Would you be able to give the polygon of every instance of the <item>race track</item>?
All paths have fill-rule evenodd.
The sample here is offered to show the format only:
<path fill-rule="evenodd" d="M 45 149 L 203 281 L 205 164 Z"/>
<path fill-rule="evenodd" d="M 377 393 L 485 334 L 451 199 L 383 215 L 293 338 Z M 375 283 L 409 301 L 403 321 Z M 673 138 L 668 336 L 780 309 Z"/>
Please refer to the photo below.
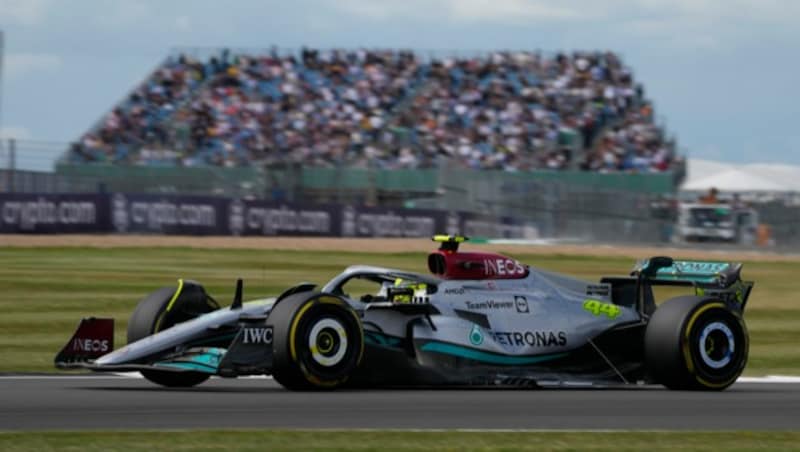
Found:
<path fill-rule="evenodd" d="M 211 380 L 194 389 L 176 390 L 157 387 L 142 379 L 107 376 L 0 377 L 0 430 L 147 429 L 228 428 L 499 429 L 700 429 L 704 430 L 735 429 L 800 429 L 800 383 L 738 383 L 723 393 L 675 392 L 657 388 L 607 389 L 486 390 L 391 390 L 343 391 L 324 393 L 294 393 L 286 391 L 269 379 Z"/>

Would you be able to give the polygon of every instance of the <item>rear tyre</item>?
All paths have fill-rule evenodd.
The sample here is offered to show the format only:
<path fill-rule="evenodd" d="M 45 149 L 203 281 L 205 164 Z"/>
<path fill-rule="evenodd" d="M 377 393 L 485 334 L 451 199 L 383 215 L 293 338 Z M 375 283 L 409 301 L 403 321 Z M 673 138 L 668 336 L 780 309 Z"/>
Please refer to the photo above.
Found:
<path fill-rule="evenodd" d="M 269 315 L 268 322 L 273 328 L 273 378 L 287 389 L 294 390 L 328 390 L 337 388 L 344 384 L 360 363 L 364 348 L 363 330 L 358 315 L 344 300 L 333 295 L 319 293 L 303 292 L 288 297 L 278 302 Z"/>
<path fill-rule="evenodd" d="M 712 298 L 693 296 L 684 296 L 669 300 L 657 308 L 650 320 L 645 333 L 645 360 L 648 371 L 655 381 L 671 389 L 700 390 L 722 390 L 733 384 L 741 374 L 747 362 L 749 347 L 749 336 L 744 322 L 740 314 L 730 309 L 722 302 Z"/>
<path fill-rule="evenodd" d="M 184 280 L 178 287 L 164 287 L 148 295 L 139 302 L 128 323 L 127 334 L 127 342 L 131 343 L 166 329 L 174 325 L 219 308 L 206 294 L 201 285 Z M 144 370 L 140 372 L 150 382 L 169 387 L 191 387 L 203 382 L 209 378 L 209 374 L 197 372 L 185 372 L 150 370 Z"/>

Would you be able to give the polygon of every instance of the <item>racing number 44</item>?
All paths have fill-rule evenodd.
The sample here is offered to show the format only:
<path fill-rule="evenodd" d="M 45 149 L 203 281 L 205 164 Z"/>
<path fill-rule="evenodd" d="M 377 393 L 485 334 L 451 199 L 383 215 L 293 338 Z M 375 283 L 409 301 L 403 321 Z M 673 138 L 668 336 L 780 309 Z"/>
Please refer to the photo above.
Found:
<path fill-rule="evenodd" d="M 589 312 L 596 316 L 600 316 L 604 315 L 611 319 L 613 319 L 620 315 L 621 311 L 619 307 L 613 304 L 591 299 L 584 300 L 583 308 Z"/>

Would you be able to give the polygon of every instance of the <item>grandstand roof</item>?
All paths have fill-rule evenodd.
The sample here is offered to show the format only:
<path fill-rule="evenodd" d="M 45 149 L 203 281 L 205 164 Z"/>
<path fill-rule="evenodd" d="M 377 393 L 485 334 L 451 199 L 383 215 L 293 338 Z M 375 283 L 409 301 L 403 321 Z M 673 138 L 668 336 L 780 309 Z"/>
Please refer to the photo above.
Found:
<path fill-rule="evenodd" d="M 749 192 L 800 192 L 800 166 L 777 164 L 756 163 L 744 165 L 697 159 L 688 159 L 688 174 L 686 180 L 681 187 L 681 191 L 706 191 L 713 187 L 723 191 L 744 193 Z"/>

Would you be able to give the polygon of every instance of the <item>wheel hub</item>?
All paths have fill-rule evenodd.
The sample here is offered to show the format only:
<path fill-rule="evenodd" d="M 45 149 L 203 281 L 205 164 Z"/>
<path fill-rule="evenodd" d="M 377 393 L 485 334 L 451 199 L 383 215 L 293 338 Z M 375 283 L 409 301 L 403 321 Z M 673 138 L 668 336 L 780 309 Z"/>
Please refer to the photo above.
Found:
<path fill-rule="evenodd" d="M 346 332 L 344 327 L 339 320 L 332 318 L 324 318 L 315 323 L 311 329 L 309 335 L 310 349 L 312 359 L 317 363 L 325 367 L 331 367 L 340 363 L 344 357 L 346 353 L 348 341 Z"/>
<path fill-rule="evenodd" d="M 702 331 L 698 343 L 701 358 L 704 364 L 714 369 L 720 369 L 731 363 L 735 349 L 735 338 L 729 326 L 722 322 L 717 321 L 708 324 Z"/>

